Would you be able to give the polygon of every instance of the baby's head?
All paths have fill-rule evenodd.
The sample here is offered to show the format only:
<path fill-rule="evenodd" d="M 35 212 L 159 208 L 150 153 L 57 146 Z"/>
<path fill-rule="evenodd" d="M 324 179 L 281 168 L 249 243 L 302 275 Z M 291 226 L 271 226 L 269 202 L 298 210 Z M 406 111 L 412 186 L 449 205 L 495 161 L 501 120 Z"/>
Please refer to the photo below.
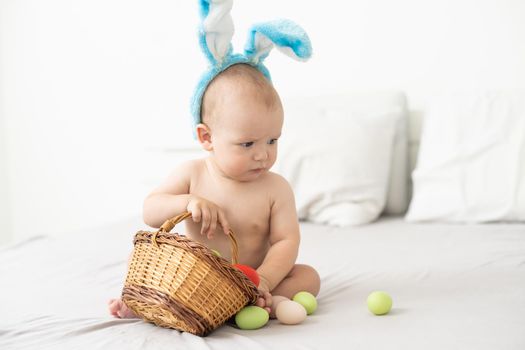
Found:
<path fill-rule="evenodd" d="M 240 181 L 253 181 L 269 170 L 276 160 L 277 152 L 277 140 L 280 136 L 283 122 L 283 110 L 279 96 L 272 85 L 259 70 L 247 64 L 236 64 L 223 71 L 213 79 L 207 88 L 202 99 L 201 114 L 202 122 L 196 126 L 197 137 L 203 148 L 211 152 L 214 163 L 222 174 L 230 178 Z"/>

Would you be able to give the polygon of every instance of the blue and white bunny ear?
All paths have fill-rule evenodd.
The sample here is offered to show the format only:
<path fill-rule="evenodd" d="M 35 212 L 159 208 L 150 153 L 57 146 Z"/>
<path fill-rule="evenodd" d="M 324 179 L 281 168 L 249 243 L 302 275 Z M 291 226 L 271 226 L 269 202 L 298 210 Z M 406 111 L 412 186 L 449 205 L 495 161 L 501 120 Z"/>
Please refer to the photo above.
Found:
<path fill-rule="evenodd" d="M 226 57 L 231 53 L 232 49 L 231 40 L 234 33 L 234 27 L 232 18 L 230 13 L 233 5 L 233 0 L 200 0 L 200 10 L 203 21 L 199 29 L 199 41 L 202 49 L 208 59 L 212 65 L 221 64 Z"/>
<path fill-rule="evenodd" d="M 233 22 L 230 13 L 232 6 L 233 0 L 199 0 L 202 20 L 199 30 L 199 41 L 202 49 L 210 63 L 208 69 L 201 77 L 195 89 L 191 102 L 191 111 L 194 137 L 196 137 L 196 130 L 195 126 L 202 122 L 201 117 L 201 105 L 204 94 L 209 84 L 216 76 L 229 67 L 236 64 L 248 64 L 261 71 L 266 78 L 271 81 L 270 73 L 263 63 L 271 50 L 275 47 L 294 59 L 305 61 L 311 56 L 312 49 L 309 37 L 301 27 L 289 20 L 277 20 L 258 24 L 253 26 L 250 31 L 244 54 L 234 54 L 231 42 L 234 31 Z"/>
<path fill-rule="evenodd" d="M 284 19 L 255 24 L 251 27 L 245 49 L 245 54 L 250 60 L 256 64 L 261 64 L 268 55 L 274 46 L 279 50 L 289 56 L 297 60 L 305 61 L 311 57 L 312 51 L 311 43 L 309 38 L 305 31 L 298 25 L 292 21 Z"/>

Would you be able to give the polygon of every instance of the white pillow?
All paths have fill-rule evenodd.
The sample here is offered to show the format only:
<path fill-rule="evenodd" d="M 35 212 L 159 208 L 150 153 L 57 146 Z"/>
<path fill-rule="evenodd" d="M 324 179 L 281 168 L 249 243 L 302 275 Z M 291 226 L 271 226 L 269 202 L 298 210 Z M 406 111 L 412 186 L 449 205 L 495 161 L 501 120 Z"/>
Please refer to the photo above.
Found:
<path fill-rule="evenodd" d="M 377 218 L 385 206 L 394 137 L 398 120 L 404 115 L 404 109 L 397 107 L 390 110 L 359 112 L 352 111 L 343 97 L 330 105 L 323 104 L 324 98 L 306 98 L 284 101 L 285 119 L 283 134 L 279 142 L 279 155 L 275 170 L 287 179 L 294 190 L 299 219 L 339 226 L 365 224 Z"/>
<path fill-rule="evenodd" d="M 491 91 L 464 93 L 453 93 L 436 98 L 424 120 L 422 137 L 417 166 L 412 175 L 414 186 L 413 198 L 406 219 L 410 221 L 440 221 L 474 223 L 496 221 L 510 221 L 525 220 L 525 91 L 521 90 L 511 91 Z"/>

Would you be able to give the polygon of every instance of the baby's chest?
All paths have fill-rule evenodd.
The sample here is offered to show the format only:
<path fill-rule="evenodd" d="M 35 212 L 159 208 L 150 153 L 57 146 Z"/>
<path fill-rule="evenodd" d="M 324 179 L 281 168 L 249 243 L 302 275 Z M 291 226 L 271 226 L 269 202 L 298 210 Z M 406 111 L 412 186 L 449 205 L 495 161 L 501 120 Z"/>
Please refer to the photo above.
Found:
<path fill-rule="evenodd" d="M 252 235 L 265 234 L 269 233 L 269 228 L 271 208 L 271 197 L 266 193 L 257 191 L 254 189 L 222 191 L 219 189 L 203 186 L 203 188 L 194 190 L 194 194 L 213 202 L 223 210 L 228 221 L 234 230 L 239 231 L 239 233 Z"/>

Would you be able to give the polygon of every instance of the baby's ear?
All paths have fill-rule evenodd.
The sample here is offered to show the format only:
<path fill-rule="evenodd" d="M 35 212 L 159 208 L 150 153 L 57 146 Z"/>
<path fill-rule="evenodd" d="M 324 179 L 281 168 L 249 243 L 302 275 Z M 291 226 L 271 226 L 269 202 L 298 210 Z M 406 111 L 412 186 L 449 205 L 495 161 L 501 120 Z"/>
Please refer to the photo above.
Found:
<path fill-rule="evenodd" d="M 234 32 L 234 27 L 232 18 L 230 12 L 233 4 L 233 0 L 200 0 L 199 2 L 202 21 L 199 31 L 199 40 L 201 48 L 212 65 L 219 64 L 232 52 L 231 40 Z"/>
<path fill-rule="evenodd" d="M 199 142 L 204 150 L 208 151 L 212 151 L 213 149 L 211 130 L 210 129 L 206 124 L 201 123 L 196 126 L 196 135 Z"/>
<path fill-rule="evenodd" d="M 245 54 L 250 60 L 256 64 L 262 63 L 274 46 L 287 55 L 297 60 L 304 61 L 308 60 L 311 56 L 312 50 L 310 39 L 304 30 L 300 26 L 289 20 L 282 19 L 266 22 L 253 25 L 249 33 L 248 39 L 245 48 Z"/>

